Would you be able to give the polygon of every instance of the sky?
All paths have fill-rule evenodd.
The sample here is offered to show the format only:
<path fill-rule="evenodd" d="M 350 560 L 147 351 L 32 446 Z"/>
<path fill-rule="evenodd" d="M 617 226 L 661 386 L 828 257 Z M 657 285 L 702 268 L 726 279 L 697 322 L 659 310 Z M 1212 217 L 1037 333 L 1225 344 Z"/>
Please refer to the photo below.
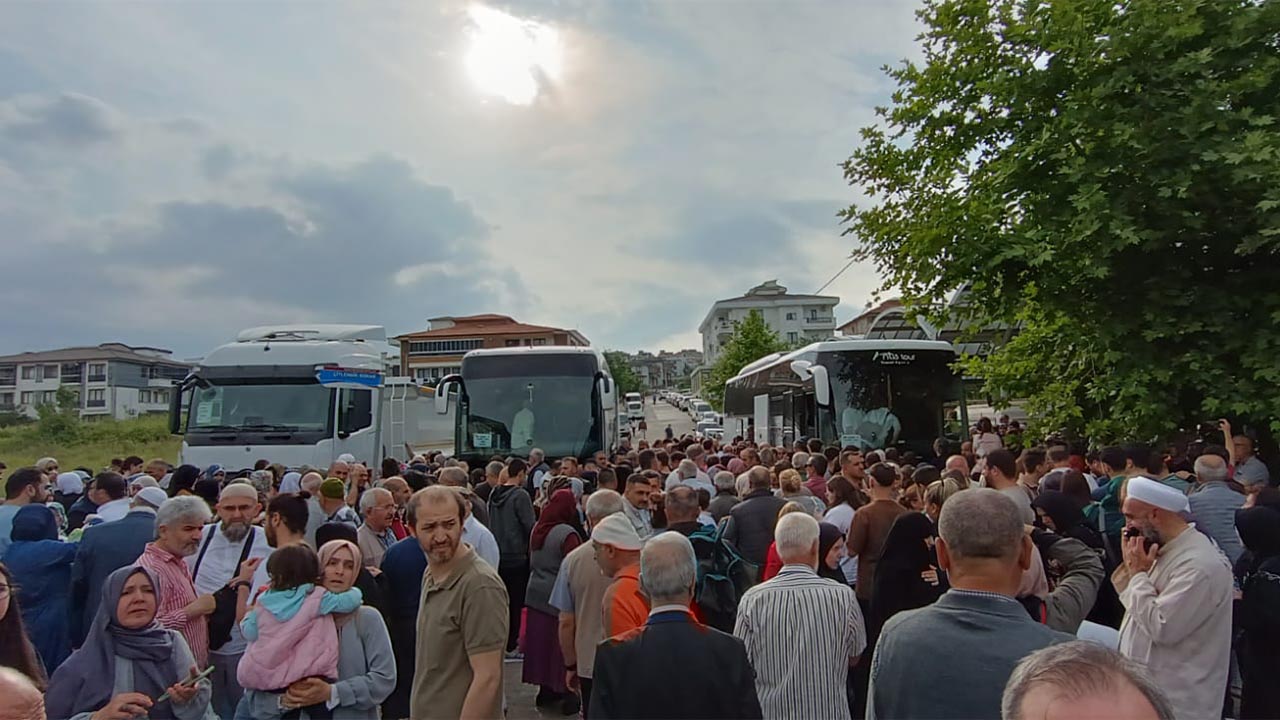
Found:
<path fill-rule="evenodd" d="M 21 2 L 0 4 L 0 237 L 6 273 L 0 287 L 0 353 L 114 341 L 171 348 L 181 357 L 200 356 L 250 326 L 299 322 L 353 322 L 385 325 L 390 335 L 426 329 L 428 317 L 502 312 L 524 322 L 579 329 L 597 346 L 634 351 L 701 347 L 696 329 L 712 303 L 774 278 L 796 293 L 813 293 L 844 265 L 853 246 L 835 214 L 861 196 L 845 183 L 839 166 L 893 89 L 880 67 L 916 57 L 914 4 L 903 0 L 672 0 L 350 3 L 245 0 L 225 2 Z M 836 318 L 843 323 L 865 306 L 880 282 L 871 266 L 856 263 L 823 293 L 841 297 Z"/>

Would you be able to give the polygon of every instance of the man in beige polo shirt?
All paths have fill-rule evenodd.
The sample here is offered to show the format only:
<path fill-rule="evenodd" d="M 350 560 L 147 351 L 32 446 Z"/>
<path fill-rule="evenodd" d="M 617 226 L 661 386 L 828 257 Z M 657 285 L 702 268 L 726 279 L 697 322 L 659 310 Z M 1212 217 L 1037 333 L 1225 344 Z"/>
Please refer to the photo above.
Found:
<path fill-rule="evenodd" d="M 583 718 L 589 718 L 589 704 L 596 646 L 605 638 L 602 623 L 603 597 L 612 580 L 601 571 L 594 558 L 594 546 L 590 543 L 584 543 L 568 554 L 563 561 L 549 601 L 559 610 L 559 637 L 566 670 L 566 686 L 580 693 Z M 604 489 L 593 493 L 587 498 L 586 511 L 589 523 L 594 526 L 607 517 L 622 511 L 623 497 L 615 491 Z"/>
<path fill-rule="evenodd" d="M 432 486 L 416 492 L 409 500 L 416 522 L 416 537 L 429 559 L 423 586 L 417 625 L 416 669 L 412 687 L 411 710 L 412 718 L 493 718 L 502 716 L 502 665 L 508 630 L 508 598 L 504 585 L 494 569 L 461 540 L 465 515 L 464 500 L 448 486 Z"/>

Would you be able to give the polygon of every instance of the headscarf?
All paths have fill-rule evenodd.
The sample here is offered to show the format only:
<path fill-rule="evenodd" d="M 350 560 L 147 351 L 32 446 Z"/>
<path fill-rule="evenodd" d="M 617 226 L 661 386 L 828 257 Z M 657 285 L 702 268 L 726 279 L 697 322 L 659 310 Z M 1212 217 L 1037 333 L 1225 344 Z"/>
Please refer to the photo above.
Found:
<path fill-rule="evenodd" d="M 1238 533 L 1242 542 L 1252 555 L 1253 570 L 1262 562 L 1273 557 L 1280 556 L 1280 511 L 1268 506 L 1256 506 L 1254 507 L 1237 510 L 1235 514 L 1235 522 Z"/>
<path fill-rule="evenodd" d="M 12 522 L 11 540 L 15 542 L 24 541 L 58 540 L 57 524 L 52 510 L 42 504 L 33 503 L 21 507 L 15 515 Z"/>
<path fill-rule="evenodd" d="M 180 680 L 174 666 L 174 644 L 170 633 L 153 618 L 147 626 L 130 630 L 119 623 L 117 611 L 126 582 L 135 574 L 144 574 L 151 582 L 155 592 L 157 609 L 161 601 L 161 589 L 151 572 L 139 566 L 117 569 L 107 577 L 103 586 L 101 603 L 84 643 L 53 673 L 46 696 L 47 713 L 50 718 L 66 718 L 82 712 L 91 712 L 103 708 L 115 693 L 116 656 L 127 658 L 132 662 L 134 681 L 132 690 L 157 699 L 174 683 Z M 153 717 L 174 717 L 172 708 L 166 700 L 152 707 L 148 713 Z"/>
<path fill-rule="evenodd" d="M 1033 507 L 1041 507 L 1053 522 L 1055 527 L 1054 532 L 1061 536 L 1076 539 L 1094 549 L 1101 549 L 1105 547 L 1101 537 L 1095 529 L 1084 523 L 1085 518 L 1082 509 L 1076 499 L 1061 492 L 1053 491 L 1041 492 L 1032 503 Z"/>
<path fill-rule="evenodd" d="M 299 492 L 301 489 L 300 484 L 301 474 L 297 472 L 288 472 L 283 475 L 279 491 L 280 494 L 290 494 Z"/>
<path fill-rule="evenodd" d="M 362 566 L 362 555 L 357 544 L 349 540 L 343 539 L 333 539 L 321 544 L 318 553 L 320 566 L 322 574 L 330 559 L 340 550 L 345 548 L 351 551 L 355 567 L 355 571 L 352 577 L 352 585 L 354 586 Z"/>
<path fill-rule="evenodd" d="M 56 490 L 66 496 L 73 496 L 82 494 L 84 490 L 84 480 L 78 472 L 72 472 L 59 473 L 56 479 Z"/>
<path fill-rule="evenodd" d="M 837 526 L 826 522 L 820 522 L 818 565 L 817 574 L 821 577 L 832 579 L 843 584 L 848 583 L 839 565 L 835 568 L 828 568 L 826 561 L 827 555 L 838 540 L 843 539 L 843 534 Z"/>
<path fill-rule="evenodd" d="M 532 531 L 530 545 L 532 551 L 540 550 L 544 544 L 547 537 L 553 528 L 561 524 L 567 524 L 574 526 L 578 519 L 578 515 L 576 505 L 572 491 L 568 489 L 561 489 L 554 492 L 543 509 Z"/>
<path fill-rule="evenodd" d="M 168 488 L 170 497 L 174 497 L 181 491 L 194 492 L 194 485 L 200 474 L 200 470 L 196 466 L 185 464 L 175 469 L 172 474 Z"/>
<path fill-rule="evenodd" d="M 935 525 L 924 513 L 909 512 L 897 517 L 886 538 L 875 572 L 872 601 L 872 626 L 877 628 L 896 613 L 932 604 L 946 589 L 945 582 L 935 586 L 921 579 L 921 573 L 937 565 L 936 557 L 926 541 L 936 536 Z"/>
<path fill-rule="evenodd" d="M 203 479 L 216 480 L 215 475 L 220 472 L 223 472 L 225 478 L 225 473 L 221 465 L 213 464 L 206 468 L 203 474 Z"/>

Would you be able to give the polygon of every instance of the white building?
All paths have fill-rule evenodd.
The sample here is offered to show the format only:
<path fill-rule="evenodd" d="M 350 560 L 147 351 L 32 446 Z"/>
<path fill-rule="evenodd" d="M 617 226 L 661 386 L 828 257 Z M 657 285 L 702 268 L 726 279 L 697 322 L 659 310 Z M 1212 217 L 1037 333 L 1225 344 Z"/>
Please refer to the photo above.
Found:
<path fill-rule="evenodd" d="M 170 351 L 156 348 L 130 346 L 120 343 L 105 343 L 100 345 L 0 356 L 0 411 L 19 411 L 35 418 L 37 405 L 55 405 L 58 390 L 63 387 L 71 389 L 81 417 L 106 417 L 124 419 L 144 414 L 167 412 L 174 381 L 184 379 L 190 368 L 190 364 L 172 359 Z"/>
<path fill-rule="evenodd" d="M 834 310 L 840 298 L 833 296 L 787 294 L 787 288 L 779 285 L 776 280 L 769 280 L 749 290 L 745 295 L 715 302 L 699 327 L 702 338 L 705 367 L 714 364 L 724 345 L 733 334 L 733 323 L 745 319 L 752 310 L 759 311 L 768 327 L 777 332 L 781 340 L 788 343 L 806 343 L 833 336 L 836 329 Z"/>

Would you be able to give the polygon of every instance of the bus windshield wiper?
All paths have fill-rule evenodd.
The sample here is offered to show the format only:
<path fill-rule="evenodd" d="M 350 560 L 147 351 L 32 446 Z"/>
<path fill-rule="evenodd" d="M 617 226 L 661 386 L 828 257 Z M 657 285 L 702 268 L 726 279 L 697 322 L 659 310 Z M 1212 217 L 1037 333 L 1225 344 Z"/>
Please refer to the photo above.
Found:
<path fill-rule="evenodd" d="M 238 429 L 245 430 L 287 432 L 293 432 L 298 430 L 298 426 L 280 424 L 258 423 L 241 425 Z"/>
<path fill-rule="evenodd" d="M 224 425 L 198 425 L 191 428 L 192 431 L 207 432 L 238 432 L 241 428 L 240 426 Z"/>

